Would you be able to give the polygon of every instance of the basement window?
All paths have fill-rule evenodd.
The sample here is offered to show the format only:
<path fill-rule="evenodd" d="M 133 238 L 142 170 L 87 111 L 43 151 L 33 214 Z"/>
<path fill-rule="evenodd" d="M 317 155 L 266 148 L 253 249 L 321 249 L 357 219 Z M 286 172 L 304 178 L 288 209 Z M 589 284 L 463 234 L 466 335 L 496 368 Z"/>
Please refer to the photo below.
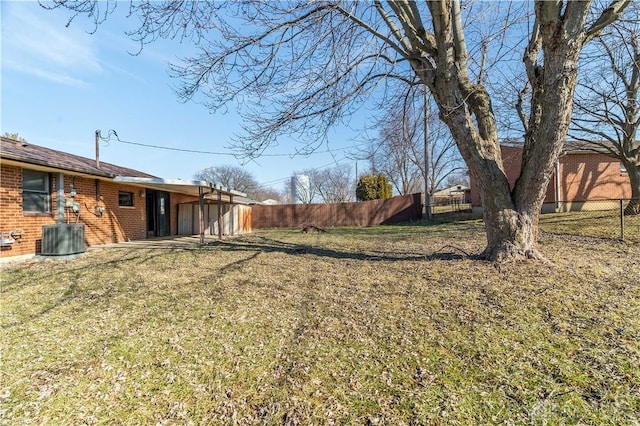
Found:
<path fill-rule="evenodd" d="M 30 213 L 50 213 L 50 191 L 49 174 L 45 172 L 23 169 L 22 195 L 23 201 L 23 212 Z"/>
<path fill-rule="evenodd" d="M 122 207 L 132 207 L 134 206 L 133 201 L 133 192 L 121 191 L 119 191 L 118 198 L 119 206 Z"/>

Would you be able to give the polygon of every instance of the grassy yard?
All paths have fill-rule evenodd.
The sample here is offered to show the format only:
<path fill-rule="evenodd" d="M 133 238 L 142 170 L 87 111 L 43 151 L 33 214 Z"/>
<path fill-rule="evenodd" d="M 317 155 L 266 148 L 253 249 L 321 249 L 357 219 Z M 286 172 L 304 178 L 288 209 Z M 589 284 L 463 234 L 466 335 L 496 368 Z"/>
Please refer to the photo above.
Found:
<path fill-rule="evenodd" d="M 619 210 L 614 210 L 589 211 L 562 213 L 556 213 L 542 214 L 540 217 L 540 225 L 541 229 L 552 233 L 599 237 L 614 239 L 619 239 L 621 236 L 621 223 Z M 640 242 L 640 216 L 626 216 L 623 218 L 624 224 L 624 239 L 633 242 Z"/>
<path fill-rule="evenodd" d="M 0 422 L 4 424 L 152 424 L 257 424 L 276 425 L 343 424 L 367 425 L 438 424 L 531 424 L 638 425 L 640 418 L 640 244 L 542 234 L 541 249 L 554 265 L 532 263 L 495 265 L 466 256 L 483 249 L 484 235 L 479 220 L 452 224 L 333 229 L 327 234 L 303 234 L 296 230 L 259 231 L 252 235 L 191 250 L 100 250 L 71 261 L 32 262 L 0 271 L 2 346 L 0 377 Z"/>

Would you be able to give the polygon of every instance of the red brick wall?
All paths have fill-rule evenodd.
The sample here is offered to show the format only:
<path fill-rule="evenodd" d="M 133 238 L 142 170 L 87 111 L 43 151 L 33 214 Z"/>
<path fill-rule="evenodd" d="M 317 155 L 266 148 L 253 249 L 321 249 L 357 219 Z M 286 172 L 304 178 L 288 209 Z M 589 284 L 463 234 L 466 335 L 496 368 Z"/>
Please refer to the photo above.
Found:
<path fill-rule="evenodd" d="M 544 202 L 565 201 L 590 201 L 597 200 L 627 198 L 631 197 L 631 191 L 628 176 L 620 174 L 620 165 L 619 161 L 603 154 L 592 153 L 574 154 L 569 153 L 561 157 L 559 162 L 560 172 L 560 189 L 559 200 L 556 200 L 556 189 L 557 181 L 555 171 L 552 175 Z M 521 149 L 517 147 L 501 146 L 503 162 L 510 186 L 512 189 L 520 172 L 521 164 Z M 479 192 L 472 176 L 471 181 L 471 198 L 472 206 L 481 207 Z"/>
<path fill-rule="evenodd" d="M 86 204 L 82 202 L 82 209 L 81 222 L 86 224 L 85 237 L 90 245 L 145 239 L 146 235 L 146 199 L 143 195 L 145 190 L 138 187 L 119 184 L 107 181 L 100 181 L 99 186 L 100 199 L 96 202 L 96 185 L 94 179 L 82 179 L 87 185 L 84 192 L 78 189 L 78 198 L 82 197 L 87 199 Z M 132 192 L 134 207 L 120 207 L 118 199 L 119 191 Z M 94 214 L 96 204 L 106 208 L 100 217 Z M 64 185 L 67 186 L 67 178 Z"/>
<path fill-rule="evenodd" d="M 560 165 L 561 172 L 560 189 L 560 200 L 577 201 L 585 201 L 626 198 L 631 198 L 631 188 L 628 176 L 620 173 L 620 161 L 602 154 L 593 153 L 589 154 L 569 154 L 561 158 Z"/>
<path fill-rule="evenodd" d="M 42 225 L 56 223 L 53 218 L 55 213 L 39 215 L 34 214 L 25 216 L 22 211 L 22 169 L 17 167 L 2 165 L 0 171 L 0 231 L 3 232 L 6 238 L 9 231 L 19 228 L 25 231 L 20 242 L 15 242 L 13 245 L 0 248 L 0 257 L 36 253 L 36 245 L 39 241 L 41 237 L 41 229 Z"/>
<path fill-rule="evenodd" d="M 145 198 L 140 196 L 142 188 L 105 181 L 99 181 L 99 199 L 96 198 L 96 180 L 77 176 L 64 175 L 64 186 L 65 196 L 69 198 L 70 186 L 73 185 L 77 193 L 74 201 L 80 204 L 80 215 L 77 222 L 85 225 L 85 241 L 88 246 L 146 238 L 146 207 Z M 51 212 L 43 214 L 23 213 L 22 202 L 22 168 L 13 166 L 2 165 L 0 172 L 0 231 L 7 235 L 10 230 L 18 228 L 24 231 L 22 239 L 11 246 L 2 248 L 0 256 L 4 257 L 36 253 L 40 252 L 40 247 L 43 225 L 58 223 L 57 204 L 58 173 L 50 173 L 51 195 Z M 133 207 L 119 207 L 118 202 L 118 192 L 121 190 L 133 193 Z M 67 213 L 64 220 L 72 223 L 76 223 L 76 215 Z M 96 205 L 106 208 L 100 217 L 96 213 Z"/>

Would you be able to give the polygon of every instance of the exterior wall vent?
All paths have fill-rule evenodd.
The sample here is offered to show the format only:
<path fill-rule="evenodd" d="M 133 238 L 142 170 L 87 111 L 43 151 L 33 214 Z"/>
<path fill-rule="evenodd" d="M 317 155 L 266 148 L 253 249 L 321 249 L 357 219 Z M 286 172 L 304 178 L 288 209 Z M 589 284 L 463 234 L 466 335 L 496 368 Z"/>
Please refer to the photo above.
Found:
<path fill-rule="evenodd" d="M 54 225 L 43 225 L 42 234 L 41 255 L 51 256 L 68 255 L 85 252 L 84 231 L 84 225 L 80 224 L 56 224 Z"/>

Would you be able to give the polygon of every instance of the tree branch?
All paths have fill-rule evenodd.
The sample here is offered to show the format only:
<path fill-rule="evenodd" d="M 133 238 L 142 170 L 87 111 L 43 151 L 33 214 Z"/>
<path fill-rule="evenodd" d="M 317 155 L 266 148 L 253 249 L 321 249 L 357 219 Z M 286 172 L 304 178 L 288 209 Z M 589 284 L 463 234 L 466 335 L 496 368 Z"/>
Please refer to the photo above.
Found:
<path fill-rule="evenodd" d="M 603 11 L 599 18 L 588 28 L 585 34 L 585 39 L 584 43 L 586 43 L 598 35 L 606 26 L 619 19 L 625 9 L 631 4 L 631 0 L 616 0 L 611 3 L 609 7 Z"/>

